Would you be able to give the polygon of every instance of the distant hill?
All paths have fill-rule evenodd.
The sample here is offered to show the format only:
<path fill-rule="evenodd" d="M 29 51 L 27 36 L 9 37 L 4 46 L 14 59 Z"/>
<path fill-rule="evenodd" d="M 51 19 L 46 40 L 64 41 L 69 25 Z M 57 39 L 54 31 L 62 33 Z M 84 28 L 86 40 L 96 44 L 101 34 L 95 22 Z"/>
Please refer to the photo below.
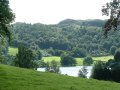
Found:
<path fill-rule="evenodd" d="M 83 26 L 88 25 L 86 26 L 91 26 L 102 27 L 104 24 L 105 20 L 96 19 L 92 20 L 94 19 L 86 20 L 75 20 L 71 19 L 68 19 L 64 20 L 58 23 L 58 24 L 62 25 L 60 24 L 69 24 L 67 25 L 75 24 Z"/>
<path fill-rule="evenodd" d="M 16 47 L 17 47 L 21 44 L 22 44 L 27 47 L 29 47 L 35 49 L 42 49 L 46 50 L 50 49 L 49 52 L 52 55 L 56 55 L 55 53 L 61 52 L 56 50 L 61 50 L 67 52 L 69 51 L 71 53 L 75 55 L 73 56 L 81 56 L 76 52 L 81 52 L 76 50 L 82 49 L 90 55 L 95 56 L 101 56 L 110 54 L 110 48 L 113 46 L 120 47 L 120 40 L 119 35 L 120 37 L 120 33 L 118 30 L 113 32 L 111 30 L 108 34 L 108 38 L 105 38 L 103 32 L 102 28 L 104 24 L 105 21 L 96 19 L 94 20 L 78 20 L 66 19 L 57 24 L 53 25 L 48 25 L 36 23 L 36 24 L 21 23 L 17 23 L 13 24 L 13 27 L 11 31 L 13 31 L 13 36 L 14 38 L 12 42 L 11 41 L 11 46 Z"/>
<path fill-rule="evenodd" d="M 74 77 L 66 76 L 58 74 L 42 72 L 40 72 L 32 70 L 26 69 L 15 67 L 4 65 L 0 64 L 0 90 L 119 90 L 120 88 L 120 84 L 113 82 L 104 81 L 100 81 L 92 79 L 89 80 L 89 79 L 78 78 Z"/>

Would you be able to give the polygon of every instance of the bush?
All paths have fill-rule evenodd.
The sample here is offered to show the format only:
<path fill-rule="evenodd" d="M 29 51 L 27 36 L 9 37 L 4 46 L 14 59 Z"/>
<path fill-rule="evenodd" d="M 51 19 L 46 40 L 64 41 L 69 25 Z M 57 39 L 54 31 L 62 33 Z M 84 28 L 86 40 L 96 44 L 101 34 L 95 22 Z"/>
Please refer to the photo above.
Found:
<path fill-rule="evenodd" d="M 91 78 L 97 79 L 100 80 L 110 80 L 111 74 L 110 69 L 105 65 L 107 64 L 101 61 L 99 61 L 96 63 L 95 64 L 93 68 Z"/>
<path fill-rule="evenodd" d="M 80 58 L 85 57 L 86 57 L 87 53 L 87 51 L 85 49 L 81 48 L 76 48 L 71 52 L 73 57 L 82 57 Z"/>
<path fill-rule="evenodd" d="M 115 52 L 117 48 L 116 46 L 112 46 L 110 49 L 110 53 L 113 55 L 115 55 Z"/>
<path fill-rule="evenodd" d="M 89 65 L 93 64 L 93 60 L 92 57 L 86 56 L 88 57 L 85 57 L 83 61 L 83 65 Z"/>
<path fill-rule="evenodd" d="M 87 73 L 87 68 L 88 67 L 84 66 L 79 70 L 78 76 L 83 78 L 87 78 L 87 76 L 86 76 L 88 72 Z"/>
<path fill-rule="evenodd" d="M 62 55 L 61 57 L 61 61 L 60 62 L 62 66 L 75 66 L 76 65 L 76 61 L 72 56 L 68 55 Z"/>
<path fill-rule="evenodd" d="M 29 68 L 36 69 L 38 66 L 36 61 L 32 59 L 35 57 L 33 57 L 33 53 L 31 49 L 25 48 L 24 46 L 20 46 L 18 49 L 18 54 L 16 56 L 15 62 L 14 60 L 15 66 L 16 66 L 24 68 Z"/>
<path fill-rule="evenodd" d="M 111 80 L 114 81 L 119 82 L 120 84 L 120 63 L 116 65 L 114 66 L 116 67 L 111 68 Z"/>
<path fill-rule="evenodd" d="M 117 49 L 114 56 L 114 60 L 116 61 L 120 61 L 120 49 Z"/>
<path fill-rule="evenodd" d="M 58 62 L 57 62 L 53 60 L 52 59 L 51 63 L 47 62 L 46 65 L 46 69 L 44 69 L 48 72 L 59 73 L 60 73 L 60 70 L 58 66 Z"/>

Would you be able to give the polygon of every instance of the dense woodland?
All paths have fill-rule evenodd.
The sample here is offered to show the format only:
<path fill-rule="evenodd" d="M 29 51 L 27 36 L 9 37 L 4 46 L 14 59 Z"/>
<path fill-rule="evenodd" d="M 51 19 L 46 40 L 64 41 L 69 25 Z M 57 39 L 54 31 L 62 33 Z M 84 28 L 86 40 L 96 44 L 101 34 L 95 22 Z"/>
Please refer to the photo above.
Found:
<path fill-rule="evenodd" d="M 105 21 L 101 20 L 77 20 L 67 19 L 62 21 L 57 24 L 53 25 L 46 25 L 39 23 L 34 24 L 22 23 L 17 23 L 13 24 L 13 27 L 11 28 L 13 32 L 13 41 L 11 42 L 11 46 L 16 47 L 17 47 L 22 44 L 23 45 L 30 48 L 40 50 L 44 50 L 42 51 L 47 52 L 47 54 L 43 54 L 43 56 L 51 55 L 54 56 L 59 56 L 64 52 L 68 52 L 74 57 L 84 57 L 87 55 L 98 56 L 109 55 L 110 53 L 110 48 L 113 46 L 120 47 L 120 39 L 119 41 L 120 32 L 118 31 L 114 32 L 114 31 L 109 32 L 108 34 L 110 34 L 108 38 L 105 38 L 103 34 L 102 26 L 103 26 Z"/>

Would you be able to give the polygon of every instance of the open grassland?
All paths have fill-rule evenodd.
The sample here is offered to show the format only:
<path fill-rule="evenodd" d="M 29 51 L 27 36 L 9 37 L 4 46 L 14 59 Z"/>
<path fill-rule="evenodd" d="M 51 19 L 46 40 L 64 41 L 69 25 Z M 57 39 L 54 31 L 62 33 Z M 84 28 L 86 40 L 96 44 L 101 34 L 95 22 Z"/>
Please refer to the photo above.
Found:
<path fill-rule="evenodd" d="M 118 83 L 106 81 L 100 81 L 92 79 L 85 79 L 83 78 L 73 77 L 57 74 L 44 72 L 40 72 L 32 70 L 20 68 L 5 65 L 1 65 L 0 63 L 0 90 L 120 90 L 120 84 Z"/>
<path fill-rule="evenodd" d="M 102 56 L 100 57 L 92 57 L 94 61 L 105 61 L 105 62 L 109 60 L 109 59 L 113 59 L 113 56 Z M 59 64 L 60 60 L 60 57 L 56 56 L 52 56 L 50 57 L 43 57 L 43 60 L 46 62 L 51 62 L 53 60 L 57 61 Z M 83 65 L 83 59 L 85 58 L 75 58 L 77 62 L 77 65 Z"/>
<path fill-rule="evenodd" d="M 18 52 L 18 48 L 14 48 L 10 47 L 8 49 L 8 54 L 11 55 L 15 56 Z"/>
<path fill-rule="evenodd" d="M 113 59 L 115 57 L 111 56 L 104 56 L 100 57 L 93 57 L 94 62 L 95 61 L 100 61 L 98 60 L 103 61 L 108 61 L 109 59 Z"/>
<path fill-rule="evenodd" d="M 59 64 L 60 66 L 60 57 L 56 56 L 52 56 L 48 57 L 45 57 L 41 58 L 45 61 L 43 62 L 51 62 L 53 60 L 57 61 Z M 109 59 L 113 59 L 113 56 L 103 56 L 99 57 L 92 57 L 94 61 L 100 61 L 98 60 L 103 61 L 108 61 Z M 18 53 L 18 49 L 16 48 L 14 48 L 10 47 L 9 50 L 9 55 L 13 55 L 14 56 Z M 83 59 L 85 58 L 75 58 L 77 62 L 77 65 L 83 65 Z"/>

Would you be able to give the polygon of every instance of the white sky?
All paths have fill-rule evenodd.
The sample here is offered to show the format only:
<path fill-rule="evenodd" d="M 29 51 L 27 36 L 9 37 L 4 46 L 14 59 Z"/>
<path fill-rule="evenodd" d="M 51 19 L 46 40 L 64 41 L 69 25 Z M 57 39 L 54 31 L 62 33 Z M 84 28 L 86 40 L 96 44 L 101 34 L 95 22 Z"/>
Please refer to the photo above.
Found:
<path fill-rule="evenodd" d="M 61 21 L 61 20 L 68 19 L 86 19 L 103 19 L 107 17 L 103 16 L 102 15 L 101 11 L 102 5 L 111 0 L 9 0 L 10 2 L 10 6 L 15 14 L 16 14 L 16 17 L 15 22 L 19 22 L 36 23 L 51 24 L 55 24 Z"/>

